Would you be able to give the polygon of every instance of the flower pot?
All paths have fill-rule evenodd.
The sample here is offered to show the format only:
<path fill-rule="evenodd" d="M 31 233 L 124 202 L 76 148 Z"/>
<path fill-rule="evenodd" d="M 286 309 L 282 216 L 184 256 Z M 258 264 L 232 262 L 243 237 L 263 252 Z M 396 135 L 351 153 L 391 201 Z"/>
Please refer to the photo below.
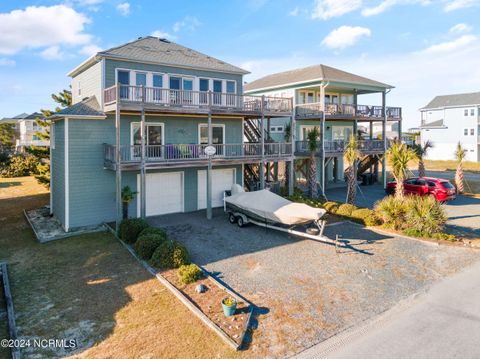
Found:
<path fill-rule="evenodd" d="M 223 308 L 224 314 L 226 317 L 234 315 L 236 310 L 237 304 L 237 302 L 235 298 L 224 298 L 221 303 Z M 233 301 L 233 304 L 231 305 L 224 304 L 226 303 L 224 302 L 228 299 Z"/>

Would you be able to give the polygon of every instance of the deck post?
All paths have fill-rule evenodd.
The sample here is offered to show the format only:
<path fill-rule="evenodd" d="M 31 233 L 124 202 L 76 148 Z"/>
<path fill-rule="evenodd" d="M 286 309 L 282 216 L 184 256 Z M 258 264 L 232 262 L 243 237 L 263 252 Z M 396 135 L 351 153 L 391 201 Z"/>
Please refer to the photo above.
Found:
<path fill-rule="evenodd" d="M 206 183 L 207 187 L 206 189 L 207 219 L 212 219 L 212 168 L 211 159 L 209 155 L 207 171 L 207 179 Z M 212 146 L 212 114 L 211 110 L 212 100 L 212 93 L 213 92 L 209 91 L 208 96 L 208 105 L 209 109 L 208 114 L 208 146 Z"/>
<path fill-rule="evenodd" d="M 266 178 L 267 182 L 271 180 L 270 176 L 271 174 L 271 164 L 268 160 L 268 162 L 266 162 Z M 270 136 L 270 117 L 267 117 L 267 127 L 266 131 L 268 135 L 268 139 Z"/>
<path fill-rule="evenodd" d="M 289 173 L 288 172 L 289 180 L 289 185 L 288 192 L 290 196 L 293 195 L 294 190 L 295 170 L 294 160 L 295 148 L 295 135 L 296 129 L 295 114 L 295 110 L 293 106 L 293 98 L 291 99 L 292 111 L 292 115 L 290 119 L 290 129 L 291 135 L 290 133 L 291 149 L 292 153 L 291 155 Z"/>
<path fill-rule="evenodd" d="M 119 103 L 120 99 L 120 86 L 117 82 L 116 93 L 115 120 L 116 142 L 115 152 L 116 174 L 116 213 L 117 211 L 116 220 L 116 230 L 118 234 L 118 232 L 120 223 L 122 219 L 122 210 L 121 187 L 122 183 L 121 166 L 121 151 L 120 144 L 121 146 L 120 137 L 120 129 L 121 125 L 120 112 L 120 107 Z"/>
<path fill-rule="evenodd" d="M 261 134 L 260 138 L 261 142 L 261 160 L 259 168 L 260 185 L 260 189 L 264 189 L 265 187 L 265 142 L 264 135 L 265 131 L 264 114 L 264 103 L 265 97 L 266 96 L 262 95 L 261 100 L 261 128 L 260 130 Z"/>
<path fill-rule="evenodd" d="M 144 107 L 145 95 L 145 89 L 142 84 L 141 88 L 142 92 L 142 98 L 141 121 L 141 163 L 140 178 L 141 176 L 140 193 L 140 206 L 141 206 L 140 210 L 141 218 L 144 219 L 146 218 L 146 173 L 145 164 L 146 158 L 145 123 L 145 111 Z"/>
<path fill-rule="evenodd" d="M 370 141 L 371 140 L 375 139 L 373 137 L 373 121 L 370 121 L 369 126 Z"/>
<path fill-rule="evenodd" d="M 398 121 L 398 135 L 399 141 L 402 141 L 402 121 L 400 118 Z"/>
<path fill-rule="evenodd" d="M 321 122 L 321 163 L 322 167 L 321 178 L 321 185 L 322 195 L 324 199 L 326 198 L 325 189 L 325 135 L 325 111 L 322 111 Z"/>
<path fill-rule="evenodd" d="M 386 173 L 386 156 L 385 154 L 387 150 L 386 126 L 387 124 L 386 102 L 386 91 L 382 91 L 382 109 L 383 113 L 382 130 L 382 138 L 384 146 L 383 145 L 384 151 L 382 159 L 382 175 L 383 185 L 385 189 L 386 187 L 387 182 Z"/>

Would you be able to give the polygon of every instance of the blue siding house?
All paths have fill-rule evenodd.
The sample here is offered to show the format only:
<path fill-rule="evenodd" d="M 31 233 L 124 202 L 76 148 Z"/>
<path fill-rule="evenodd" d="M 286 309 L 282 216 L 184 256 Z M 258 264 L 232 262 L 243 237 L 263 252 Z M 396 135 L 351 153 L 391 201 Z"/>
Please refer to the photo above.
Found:
<path fill-rule="evenodd" d="M 243 95 L 243 77 L 247 72 L 237 67 L 167 40 L 149 36 L 96 54 L 70 72 L 72 80 L 72 106 L 52 115 L 51 146 L 51 211 L 67 230 L 96 226 L 102 223 L 121 220 L 121 189 L 127 185 L 138 193 L 130 208 L 130 216 L 141 217 L 206 209 L 207 218 L 211 218 L 211 208 L 222 206 L 223 191 L 235 183 L 243 185 L 247 180 L 244 175 L 248 166 L 258 166 L 260 173 L 265 173 L 265 164 L 293 161 L 292 142 L 267 141 L 265 137 L 265 124 L 269 118 L 293 117 L 292 98 Z M 265 176 L 260 176 L 259 187 L 265 186 Z"/>

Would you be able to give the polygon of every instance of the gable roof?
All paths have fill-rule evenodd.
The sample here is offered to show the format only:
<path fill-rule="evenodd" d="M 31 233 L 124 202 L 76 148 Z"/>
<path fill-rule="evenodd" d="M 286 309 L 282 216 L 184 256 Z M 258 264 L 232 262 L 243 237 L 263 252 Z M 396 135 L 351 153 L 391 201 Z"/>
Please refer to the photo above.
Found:
<path fill-rule="evenodd" d="M 105 114 L 102 110 L 95 96 L 91 96 L 78 103 L 64 109 L 63 109 L 49 117 L 52 118 L 75 117 L 97 117 L 104 118 Z"/>
<path fill-rule="evenodd" d="M 245 85 L 245 91 L 253 91 L 263 89 L 267 89 L 284 86 L 292 84 L 298 84 L 315 81 L 326 81 L 350 83 L 362 85 L 374 86 L 388 89 L 393 88 L 393 86 L 373 80 L 357 75 L 325 65 L 320 64 L 316 65 L 277 73 L 265 76 L 250 83 Z"/>
<path fill-rule="evenodd" d="M 424 107 L 420 109 L 430 109 L 446 107 L 468 106 L 471 105 L 480 105 L 480 92 L 475 92 L 473 93 L 469 93 L 457 94 L 449 95 L 437 96 Z"/>
<path fill-rule="evenodd" d="M 445 128 L 444 121 L 445 120 L 441 119 L 439 120 L 433 121 L 429 123 L 425 123 L 427 124 L 421 126 L 420 128 Z"/>
<path fill-rule="evenodd" d="M 149 63 L 177 67 L 184 67 L 210 71 L 224 72 L 238 74 L 248 74 L 249 72 L 233 65 L 170 41 L 152 36 L 148 36 L 139 38 L 131 42 L 103 51 L 99 52 L 70 72 L 69 76 L 74 76 L 79 72 L 97 62 L 103 57 L 122 60 Z"/>

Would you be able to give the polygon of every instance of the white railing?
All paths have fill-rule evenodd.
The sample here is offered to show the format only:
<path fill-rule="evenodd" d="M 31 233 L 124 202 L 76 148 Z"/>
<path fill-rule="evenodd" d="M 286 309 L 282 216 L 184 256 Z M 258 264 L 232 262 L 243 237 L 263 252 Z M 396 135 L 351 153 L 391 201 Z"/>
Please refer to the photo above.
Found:
<path fill-rule="evenodd" d="M 166 145 L 145 145 L 145 158 L 146 162 L 161 162 L 189 160 L 191 161 L 200 160 L 204 160 L 208 158 L 204 152 L 206 144 L 170 144 Z M 214 144 L 216 152 L 212 159 L 237 159 L 257 157 L 262 157 L 262 145 L 259 143 L 243 143 L 241 144 Z M 269 158 L 289 156 L 292 155 L 292 148 L 291 143 L 264 143 L 264 156 Z M 141 160 L 142 150 L 141 145 L 125 145 L 120 147 L 120 157 L 122 162 L 138 162 Z M 110 144 L 104 144 L 104 155 L 105 161 L 115 163 L 115 146 Z"/>
<path fill-rule="evenodd" d="M 325 103 L 323 108 L 326 116 L 337 116 L 375 118 L 383 118 L 383 107 L 381 106 L 360 105 L 346 104 L 337 104 Z M 320 102 L 315 103 L 299 104 L 295 107 L 297 117 L 314 117 L 319 116 L 322 112 L 322 107 Z M 401 107 L 387 107 L 386 111 L 388 118 L 401 119 Z"/>
<path fill-rule="evenodd" d="M 153 104 L 169 107 L 194 108 L 200 109 L 207 108 L 234 110 L 245 112 L 258 112 L 263 111 L 267 113 L 288 113 L 292 111 L 292 104 L 290 98 L 283 98 L 263 96 L 257 96 L 241 95 L 233 93 L 225 93 L 205 91 L 176 90 L 163 88 L 125 85 L 113 86 L 104 90 L 105 105 L 116 103 L 118 96 L 121 102 L 127 102 Z"/>
<path fill-rule="evenodd" d="M 49 141 L 41 140 L 16 140 L 16 146 L 19 147 L 27 147 L 31 146 L 46 147 L 50 146 L 50 142 Z"/>
<path fill-rule="evenodd" d="M 359 151 L 363 153 L 374 152 L 385 152 L 383 140 L 357 140 Z M 325 153 L 342 153 L 344 152 L 347 141 L 343 140 L 325 140 L 324 143 Z M 301 153 L 310 153 L 309 145 L 308 141 L 296 141 L 296 152 Z M 320 153 L 322 149 L 322 143 L 318 140 L 316 148 L 316 152 Z M 386 146 L 389 147 L 389 141 Z"/>

